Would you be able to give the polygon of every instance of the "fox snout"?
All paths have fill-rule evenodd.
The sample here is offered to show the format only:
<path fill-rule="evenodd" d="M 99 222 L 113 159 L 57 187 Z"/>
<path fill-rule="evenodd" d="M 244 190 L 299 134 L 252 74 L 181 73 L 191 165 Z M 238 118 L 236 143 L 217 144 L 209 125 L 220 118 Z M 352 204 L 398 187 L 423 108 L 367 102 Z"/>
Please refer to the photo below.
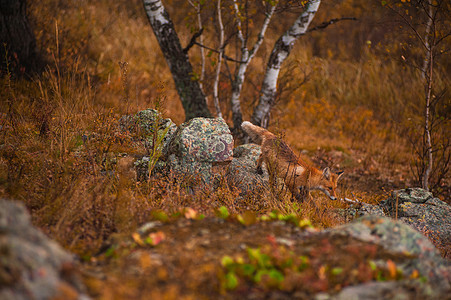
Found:
<path fill-rule="evenodd" d="M 321 181 L 317 189 L 321 191 L 325 194 L 332 200 L 336 200 L 337 198 L 336 191 L 339 179 L 343 173 L 343 172 L 336 173 L 332 173 L 329 168 L 324 168 L 322 176 Z"/>

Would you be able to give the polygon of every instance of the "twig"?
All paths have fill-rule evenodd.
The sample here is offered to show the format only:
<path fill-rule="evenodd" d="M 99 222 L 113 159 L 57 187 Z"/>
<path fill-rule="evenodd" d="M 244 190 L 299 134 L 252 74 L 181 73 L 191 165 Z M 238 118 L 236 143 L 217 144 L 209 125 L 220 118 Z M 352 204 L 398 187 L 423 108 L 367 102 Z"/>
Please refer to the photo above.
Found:
<path fill-rule="evenodd" d="M 399 203 L 398 194 L 396 194 L 396 209 L 395 216 L 395 220 L 398 220 L 398 207 Z"/>
<path fill-rule="evenodd" d="M 196 44 L 197 44 L 196 41 L 197 38 L 202 35 L 204 29 L 202 26 L 199 31 L 194 34 L 189 43 L 183 50 L 183 51 L 186 55 L 190 49 L 191 48 Z"/>
<path fill-rule="evenodd" d="M 346 197 L 341 199 L 339 197 L 338 200 L 339 200 L 352 203 L 355 204 L 362 204 L 364 203 L 358 200 L 357 199 L 353 193 L 351 193 L 354 198 L 354 200 L 347 198 Z"/>
<path fill-rule="evenodd" d="M 340 199 L 339 197 L 338 201 L 339 200 L 352 203 L 357 204 L 357 203 L 361 203 L 362 202 L 352 200 L 348 198 L 342 198 Z"/>
<path fill-rule="evenodd" d="M 202 47 L 216 53 L 220 53 L 221 52 L 217 50 L 201 44 L 195 41 L 194 40 L 194 44 L 198 46 Z M 243 61 L 236 60 L 224 54 L 223 53 L 223 58 L 225 58 L 227 60 L 232 61 L 238 63 L 247 63 Z"/>
<path fill-rule="evenodd" d="M 313 27 L 306 31 L 309 32 L 310 32 L 322 29 L 324 29 L 330 25 L 336 23 L 340 21 L 346 20 L 350 20 L 357 21 L 358 19 L 354 17 L 344 17 L 342 18 L 335 18 L 328 21 L 322 23 L 314 27 Z"/>

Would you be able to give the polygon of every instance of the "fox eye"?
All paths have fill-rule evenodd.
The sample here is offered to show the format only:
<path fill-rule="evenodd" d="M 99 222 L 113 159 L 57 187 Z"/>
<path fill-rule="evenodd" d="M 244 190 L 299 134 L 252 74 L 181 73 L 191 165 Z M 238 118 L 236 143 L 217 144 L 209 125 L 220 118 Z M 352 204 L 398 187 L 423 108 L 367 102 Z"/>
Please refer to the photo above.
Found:
<path fill-rule="evenodd" d="M 332 187 L 328 187 L 328 188 L 331 192 L 333 189 Z"/>

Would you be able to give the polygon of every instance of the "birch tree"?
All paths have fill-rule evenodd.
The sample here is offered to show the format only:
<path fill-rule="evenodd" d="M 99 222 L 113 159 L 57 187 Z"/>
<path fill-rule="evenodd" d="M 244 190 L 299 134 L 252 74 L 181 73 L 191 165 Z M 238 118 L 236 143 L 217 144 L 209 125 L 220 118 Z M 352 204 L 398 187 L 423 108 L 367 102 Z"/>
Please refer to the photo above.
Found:
<path fill-rule="evenodd" d="M 202 4 L 200 0 L 194 1 L 188 0 L 191 6 L 195 9 L 196 13 L 197 21 L 199 29 L 200 31 L 203 27 L 203 24 L 201 14 L 202 8 Z M 205 52 L 203 47 L 200 47 L 201 63 L 201 71 L 199 84 L 202 91 L 204 91 L 203 88 L 203 82 L 205 78 Z M 203 44 L 203 38 L 202 34 L 200 34 L 199 39 L 200 43 Z"/>
<path fill-rule="evenodd" d="M 382 1 L 382 4 L 398 15 L 402 23 L 407 26 L 408 30 L 414 37 L 419 48 L 423 50 L 423 59 L 420 61 L 402 55 L 403 61 L 410 66 L 419 70 L 423 79 L 424 97 L 424 111 L 423 136 L 420 140 L 420 145 L 416 145 L 419 150 L 416 151 L 419 161 L 417 164 L 417 175 L 423 189 L 429 190 L 431 178 L 435 170 L 435 186 L 439 185 L 440 181 L 445 177 L 448 172 L 451 155 L 450 150 L 450 140 L 449 136 L 445 136 L 443 142 L 434 141 L 433 136 L 440 122 L 438 122 L 433 109 L 446 94 L 446 87 L 441 91 L 437 92 L 435 87 L 437 71 L 437 65 L 438 57 L 446 53 L 450 49 L 446 49 L 446 43 L 451 36 L 450 2 L 445 0 L 419 0 L 413 1 L 394 0 L 390 1 Z M 436 162 L 433 155 L 440 157 L 440 161 Z M 411 16 L 413 12 L 416 16 Z M 444 120 L 446 123 L 450 120 Z"/>
<path fill-rule="evenodd" d="M 230 58 L 226 53 L 227 39 L 224 38 L 224 29 L 221 11 L 221 0 L 217 0 L 217 12 L 219 44 L 217 50 L 196 41 L 196 35 L 192 39 L 188 46 L 183 51 L 173 25 L 161 2 L 156 0 L 143 0 L 149 20 L 172 72 L 176 86 L 183 103 L 188 119 L 194 116 L 209 116 L 204 95 L 198 83 L 188 79 L 192 73 L 192 67 L 187 56 L 187 52 L 193 44 L 205 48 L 218 54 L 213 85 L 213 97 L 217 116 L 221 115 L 219 103 L 219 91 L 218 86 L 223 62 L 231 61 L 236 64 L 233 74 L 229 76 L 231 83 L 231 96 L 230 100 L 234 133 L 239 136 L 241 132 L 240 127 L 243 120 L 241 105 L 241 95 L 247 69 L 263 42 L 266 32 L 279 4 L 279 0 L 269 0 L 262 2 L 265 9 L 265 16 L 262 24 L 258 31 L 256 40 L 253 45 L 249 45 L 250 36 L 248 31 L 243 32 L 243 21 L 248 21 L 243 14 L 243 9 L 238 0 L 231 0 L 230 8 L 235 17 L 235 24 L 236 28 L 233 34 L 236 38 L 240 46 L 236 58 Z M 277 80 L 283 63 L 290 53 L 296 40 L 301 36 L 305 34 L 320 4 L 320 0 L 301 1 L 302 12 L 288 31 L 283 34 L 277 41 L 274 46 L 267 65 L 264 80 L 262 84 L 259 102 L 252 115 L 251 121 L 255 124 L 267 127 L 269 113 L 274 103 L 277 92 Z M 196 10 L 199 27 L 202 23 L 199 2 L 188 1 Z M 245 1 L 244 11 L 251 2 Z M 332 23 L 328 22 L 324 27 Z M 202 67 L 206 62 L 202 61 Z"/>
<path fill-rule="evenodd" d="M 217 14 L 219 30 L 219 50 L 217 63 L 216 67 L 215 78 L 213 86 L 213 98 L 216 111 L 218 117 L 222 117 L 222 114 L 219 102 L 219 91 L 218 85 L 219 87 L 220 74 L 222 65 L 222 61 L 224 52 L 224 28 L 222 20 L 221 4 L 221 0 L 217 0 Z"/>
<path fill-rule="evenodd" d="M 210 117 L 211 113 L 208 109 L 205 96 L 198 82 L 192 77 L 193 69 L 188 57 L 187 52 L 183 50 L 178 36 L 168 13 L 160 0 L 143 0 L 144 6 L 148 19 L 157 39 L 161 49 L 171 71 L 175 85 L 185 111 L 186 120 L 196 117 Z"/>
<path fill-rule="evenodd" d="M 239 60 L 238 66 L 236 69 L 234 79 L 232 83 L 232 89 L 231 102 L 233 123 L 235 131 L 239 129 L 243 120 L 242 115 L 240 98 L 247 68 L 260 47 L 264 39 L 266 31 L 279 1 L 268 2 L 270 7 L 266 14 L 263 24 L 260 30 L 256 41 L 250 50 L 248 47 L 248 37 L 243 34 L 241 20 L 241 14 L 236 0 L 234 0 L 233 5 L 235 12 L 238 38 L 241 44 L 241 56 Z"/>
<path fill-rule="evenodd" d="M 267 127 L 268 125 L 269 112 L 274 104 L 277 92 L 277 82 L 282 64 L 289 55 L 297 39 L 306 33 L 309 25 L 319 7 L 321 0 L 311 0 L 308 1 L 302 14 L 296 19 L 294 23 L 277 41 L 274 46 L 267 65 L 264 79 L 262 84 L 261 93 L 258 105 L 255 109 L 251 118 L 251 122 L 260 126 Z"/>

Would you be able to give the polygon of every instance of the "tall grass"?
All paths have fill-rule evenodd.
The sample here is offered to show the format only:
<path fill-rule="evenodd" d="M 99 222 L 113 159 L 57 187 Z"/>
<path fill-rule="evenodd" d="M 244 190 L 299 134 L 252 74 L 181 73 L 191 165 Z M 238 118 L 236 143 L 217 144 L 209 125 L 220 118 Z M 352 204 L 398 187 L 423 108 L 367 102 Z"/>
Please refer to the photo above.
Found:
<path fill-rule="evenodd" d="M 309 203 L 300 206 L 291 202 L 289 193 L 269 194 L 255 200 L 237 201 L 238 194 L 223 181 L 217 191 L 201 191 L 195 194 L 174 183 L 173 178 L 153 179 L 147 183 L 137 183 L 132 167 L 133 155 L 146 155 L 145 145 L 133 142 L 137 137 L 118 129 L 117 122 L 122 115 L 147 108 L 161 95 L 161 83 L 165 86 L 166 114 L 177 123 L 184 121 L 184 114 L 173 85 L 169 69 L 164 61 L 138 0 L 128 2 L 94 1 L 70 1 L 47 0 L 43 3 L 31 2 L 37 40 L 52 62 L 45 72 L 30 81 L 11 81 L 7 75 L 0 79 L 5 88 L 1 90 L 0 115 L 0 196 L 24 201 L 32 212 L 34 222 L 67 247 L 79 253 L 93 253 L 107 237 L 115 232 L 127 232 L 148 219 L 152 208 L 175 212 L 187 205 L 212 216 L 218 206 L 227 205 L 233 213 L 249 209 L 265 212 L 273 208 L 311 218 L 318 226 L 331 226 L 340 222 L 331 211 L 344 205 L 330 202 L 318 194 L 313 194 L 322 210 L 319 215 Z M 312 46 L 300 43 L 282 70 L 281 82 L 286 83 L 272 115 L 274 129 L 284 129 L 286 140 L 298 151 L 305 149 L 312 155 L 318 152 L 318 148 L 342 152 L 346 157 L 343 167 L 369 169 L 377 165 L 375 171 L 391 178 L 407 172 L 412 158 L 406 132 L 421 119 L 422 101 L 420 83 L 419 75 L 366 49 L 358 60 L 333 57 L 328 59 L 313 56 Z M 245 116 L 249 115 L 258 93 L 265 53 L 250 66 L 247 76 L 254 85 L 248 83 L 242 97 Z M 342 193 L 349 197 L 351 192 L 370 202 L 381 195 L 367 195 L 364 190 L 353 190 L 345 183 Z M 127 62 L 127 101 L 124 100 L 124 81 L 119 62 Z M 450 83 L 438 76 L 438 84 L 443 87 Z M 309 79 L 300 86 L 306 74 Z M 223 89 L 229 87 L 224 80 Z"/>

